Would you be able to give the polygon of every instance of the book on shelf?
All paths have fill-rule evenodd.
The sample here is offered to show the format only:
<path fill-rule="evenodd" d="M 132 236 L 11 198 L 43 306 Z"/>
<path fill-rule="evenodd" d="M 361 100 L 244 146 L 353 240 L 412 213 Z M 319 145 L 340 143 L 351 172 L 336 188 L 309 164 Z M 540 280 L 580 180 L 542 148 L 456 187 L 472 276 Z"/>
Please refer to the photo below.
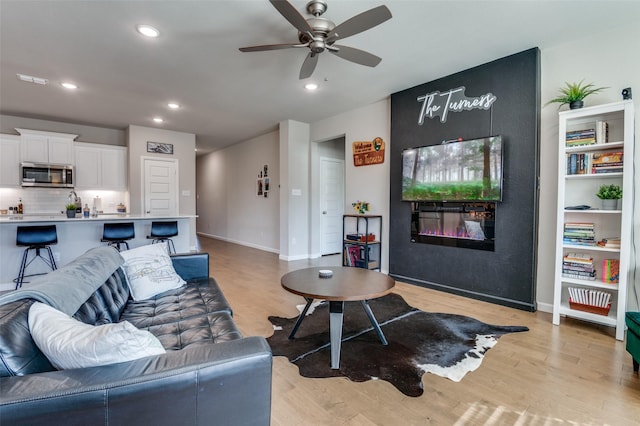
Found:
<path fill-rule="evenodd" d="M 622 164 L 624 157 L 624 151 L 605 151 L 603 152 L 594 152 L 592 157 L 592 163 L 594 166 L 599 165 L 605 165 L 609 164 L 616 163 Z"/>
<path fill-rule="evenodd" d="M 589 305 L 603 308 L 608 306 L 611 298 L 611 293 L 605 291 L 583 288 L 567 287 L 570 296 L 570 300 L 577 303 L 585 305 Z"/>
<path fill-rule="evenodd" d="M 571 262 L 580 263 L 585 263 L 592 264 L 593 260 L 592 256 L 586 253 L 570 252 L 570 253 L 565 254 L 564 259 Z"/>
<path fill-rule="evenodd" d="M 579 146 L 586 145 L 591 145 L 596 143 L 596 133 L 595 129 L 585 129 L 583 130 L 570 131 L 566 133 L 565 143 L 567 147 Z"/>
<path fill-rule="evenodd" d="M 621 173 L 623 170 L 624 155 L 623 151 L 605 151 L 607 152 L 584 153 L 570 153 L 566 155 L 567 159 L 566 175 L 587 174 L 612 173 Z"/>
<path fill-rule="evenodd" d="M 357 245 L 347 245 L 346 250 L 346 262 L 348 266 L 358 266 L 361 258 L 361 247 Z"/>
<path fill-rule="evenodd" d="M 562 276 L 566 278 L 570 278 L 593 281 L 596 275 L 596 269 L 594 268 L 593 259 L 590 255 L 582 253 L 569 253 L 563 257 L 562 268 Z"/>
<path fill-rule="evenodd" d="M 618 259 L 604 259 L 602 263 L 602 281 L 606 283 L 614 284 L 619 283 L 620 264 Z"/>
<path fill-rule="evenodd" d="M 592 246 L 596 244 L 595 237 L 595 225 L 592 223 L 567 222 L 564 224 L 563 241 L 564 243 L 574 245 L 579 245 Z"/>
<path fill-rule="evenodd" d="M 621 242 L 620 238 L 604 238 L 597 242 L 597 246 L 601 247 L 619 249 L 621 246 Z"/>
<path fill-rule="evenodd" d="M 608 141 L 608 124 L 606 121 L 598 120 L 597 122 L 596 120 L 595 131 L 596 143 L 600 144 L 609 142 Z"/>

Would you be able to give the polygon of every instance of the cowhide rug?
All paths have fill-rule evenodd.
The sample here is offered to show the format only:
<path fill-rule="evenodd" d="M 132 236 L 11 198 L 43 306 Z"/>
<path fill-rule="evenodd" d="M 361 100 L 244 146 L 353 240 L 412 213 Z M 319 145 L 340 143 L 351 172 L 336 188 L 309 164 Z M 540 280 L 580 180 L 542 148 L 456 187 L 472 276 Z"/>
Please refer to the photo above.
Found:
<path fill-rule="evenodd" d="M 410 306 L 399 295 L 390 294 L 369 303 L 388 341 L 388 346 L 382 345 L 359 302 L 345 302 L 340 368 L 336 370 L 330 369 L 329 320 L 328 303 L 321 303 L 304 319 L 293 340 L 287 339 L 297 318 L 268 317 L 274 326 L 274 334 L 267 339 L 275 356 L 284 356 L 297 366 L 302 376 L 312 378 L 344 376 L 355 382 L 380 379 L 388 381 L 407 396 L 419 396 L 423 393 L 422 376 L 426 371 L 459 382 L 466 373 L 479 367 L 486 352 L 497 343 L 497 339 L 504 334 L 529 330 L 523 326 L 499 326 L 486 324 L 469 317 L 451 314 L 424 312 Z"/>

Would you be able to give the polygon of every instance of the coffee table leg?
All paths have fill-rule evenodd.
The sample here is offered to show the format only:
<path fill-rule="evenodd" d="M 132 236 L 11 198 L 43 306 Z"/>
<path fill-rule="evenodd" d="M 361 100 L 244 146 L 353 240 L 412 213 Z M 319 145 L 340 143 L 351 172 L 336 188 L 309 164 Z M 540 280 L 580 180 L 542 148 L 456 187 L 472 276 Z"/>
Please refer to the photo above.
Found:
<path fill-rule="evenodd" d="M 389 345 L 375 317 L 367 301 L 362 299 L 361 303 L 367 315 L 379 338 L 383 345 Z"/>
<path fill-rule="evenodd" d="M 343 317 L 344 302 L 340 301 L 329 301 L 330 317 L 330 331 L 331 353 L 331 369 L 339 369 L 341 344 Z"/>
<path fill-rule="evenodd" d="M 311 305 L 314 299 L 305 297 L 305 300 L 308 302 L 299 316 L 288 338 L 291 340 L 295 338 L 294 337 L 301 323 L 305 317 L 307 312 Z"/>

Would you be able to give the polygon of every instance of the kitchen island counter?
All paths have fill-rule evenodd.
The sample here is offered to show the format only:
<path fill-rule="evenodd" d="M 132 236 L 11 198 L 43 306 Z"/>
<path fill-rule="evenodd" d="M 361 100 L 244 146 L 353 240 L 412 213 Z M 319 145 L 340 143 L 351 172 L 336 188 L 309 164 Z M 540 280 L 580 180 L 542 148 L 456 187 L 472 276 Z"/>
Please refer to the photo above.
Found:
<path fill-rule="evenodd" d="M 107 221 L 145 220 L 174 220 L 192 218 L 198 217 L 194 215 L 161 216 L 151 215 L 119 214 L 121 213 L 106 213 L 100 214 L 96 217 L 83 218 L 82 214 L 78 213 L 75 218 L 68 218 L 66 214 L 56 213 L 44 213 L 40 214 L 15 215 L 0 215 L 0 225 L 8 223 L 33 224 L 37 224 L 43 222 L 62 222 Z"/>
<path fill-rule="evenodd" d="M 92 218 L 82 218 L 80 213 L 76 218 L 69 218 L 62 214 L 45 214 L 27 215 L 0 215 L 0 291 L 15 289 L 13 279 L 17 276 L 21 260 L 25 247 L 16 246 L 16 232 L 18 226 L 35 226 L 51 224 L 56 224 L 58 243 L 51 246 L 58 267 L 64 266 L 91 248 L 107 244 L 101 241 L 104 223 L 130 221 L 134 223 L 135 238 L 129 241 L 130 248 L 150 244 L 151 240 L 146 238 L 150 233 L 152 221 L 177 221 L 179 232 L 178 236 L 172 237 L 177 253 L 183 253 L 195 250 L 195 224 L 195 215 L 158 216 L 154 215 L 119 214 L 102 214 Z M 27 274 L 45 272 L 49 270 L 41 259 L 37 259 L 27 268 Z M 29 256 L 30 260 L 34 254 L 33 250 Z"/>

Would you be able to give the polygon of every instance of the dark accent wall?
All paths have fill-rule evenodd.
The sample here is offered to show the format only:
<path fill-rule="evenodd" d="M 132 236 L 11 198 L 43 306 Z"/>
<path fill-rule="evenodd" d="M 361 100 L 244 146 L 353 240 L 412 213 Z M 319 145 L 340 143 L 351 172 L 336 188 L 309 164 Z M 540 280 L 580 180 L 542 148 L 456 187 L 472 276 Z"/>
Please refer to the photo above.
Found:
<path fill-rule="evenodd" d="M 516 308 L 535 311 L 535 285 L 539 164 L 540 78 L 540 53 L 538 47 L 528 50 L 405 90 L 391 95 L 391 165 L 389 267 L 390 275 L 399 280 Z M 409 148 L 436 144 L 456 138 L 469 139 L 500 134 L 505 142 L 503 170 L 503 201 L 496 206 L 495 252 L 425 244 L 411 243 L 410 231 L 411 211 L 410 203 L 401 201 L 402 150 Z M 446 122 L 442 123 L 439 117 L 425 118 L 423 126 L 418 124 L 421 107 L 418 97 L 437 91 L 444 92 L 464 85 L 466 97 L 476 97 L 490 92 L 498 98 L 488 110 L 449 112 Z"/>

